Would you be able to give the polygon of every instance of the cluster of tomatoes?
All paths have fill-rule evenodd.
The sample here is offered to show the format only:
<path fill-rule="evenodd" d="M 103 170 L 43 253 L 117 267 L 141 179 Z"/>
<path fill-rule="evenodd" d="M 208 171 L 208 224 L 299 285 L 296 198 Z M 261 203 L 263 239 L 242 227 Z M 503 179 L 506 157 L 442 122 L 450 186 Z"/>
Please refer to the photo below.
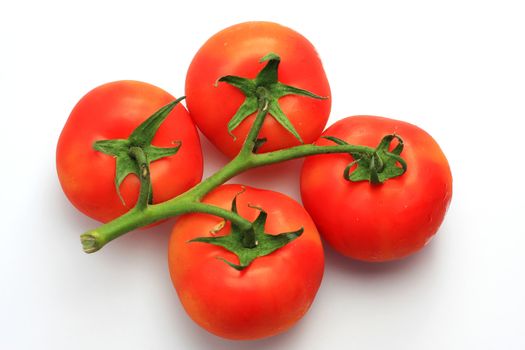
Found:
<path fill-rule="evenodd" d="M 160 147 L 173 147 L 175 140 L 182 145 L 176 154 L 151 162 L 152 203 L 162 203 L 183 193 L 201 181 L 203 168 L 201 147 L 196 127 L 217 147 L 230 158 L 238 154 L 256 115 L 247 116 L 231 133 L 227 125 L 246 98 L 238 88 L 216 81 L 226 75 L 254 78 L 261 69 L 260 59 L 269 53 L 277 53 L 281 60 L 278 73 L 279 82 L 310 91 L 328 99 L 317 99 L 291 94 L 278 99 L 280 107 L 305 144 L 333 145 L 332 141 L 321 136 L 330 136 L 352 144 L 376 147 L 384 135 L 395 134 L 402 138 L 404 145 L 401 155 L 407 164 L 406 172 L 383 183 L 353 182 L 342 176 L 354 159 L 349 153 L 315 155 L 305 160 L 300 179 L 303 206 L 283 194 L 236 185 L 221 185 L 204 197 L 203 202 L 229 209 L 236 197 L 238 214 L 253 222 L 262 208 L 268 215 L 264 230 L 270 233 L 288 232 L 303 228 L 302 235 L 282 248 L 256 259 L 246 269 L 238 271 L 220 259 L 235 261 L 238 257 L 217 245 L 187 242 L 197 237 L 228 234 L 231 227 L 220 218 L 202 213 L 183 215 L 175 224 L 169 246 L 169 265 L 172 279 L 182 304 L 192 319 L 213 334 L 232 339 L 252 339 L 266 337 L 285 331 L 307 312 L 321 283 L 324 267 L 324 257 L 320 236 L 340 253 L 352 258 L 374 262 L 382 262 L 404 257 L 421 249 L 437 231 L 443 219 L 452 195 L 452 178 L 446 158 L 435 140 L 419 127 L 400 121 L 372 116 L 355 116 L 340 120 L 325 130 L 331 106 L 329 85 L 319 57 L 311 43 L 297 32 L 277 24 L 265 22 L 250 22 L 232 26 L 211 37 L 194 56 L 186 78 L 186 98 L 188 111 L 179 103 L 159 128 L 151 144 Z M 94 141 L 111 139 L 126 139 L 134 129 L 156 110 L 174 100 L 173 96 L 158 87 L 138 81 L 118 81 L 99 86 L 84 96 L 74 108 L 61 134 L 57 149 L 57 170 L 63 190 L 73 205 L 86 215 L 102 222 L 113 220 L 131 209 L 137 200 L 141 183 L 136 176 L 126 176 L 119 185 L 120 195 L 115 188 L 116 159 L 93 149 Z M 271 110 L 258 136 L 267 140 L 257 151 L 261 153 L 297 146 L 302 142 L 271 116 Z"/>

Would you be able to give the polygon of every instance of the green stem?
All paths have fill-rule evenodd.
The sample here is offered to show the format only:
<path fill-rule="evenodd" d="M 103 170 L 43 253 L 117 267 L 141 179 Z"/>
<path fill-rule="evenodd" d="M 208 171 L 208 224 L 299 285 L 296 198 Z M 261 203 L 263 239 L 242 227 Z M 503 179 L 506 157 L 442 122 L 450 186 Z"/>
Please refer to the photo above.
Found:
<path fill-rule="evenodd" d="M 251 223 L 237 214 L 221 208 L 199 202 L 205 195 L 218 186 L 224 183 L 236 175 L 250 168 L 250 160 L 253 156 L 252 151 L 261 127 L 268 112 L 269 105 L 265 90 L 261 92 L 259 103 L 260 109 L 239 154 L 220 170 L 185 193 L 163 203 L 155 205 L 148 205 L 149 191 L 150 186 L 149 167 L 143 172 L 141 166 L 141 175 L 145 181 L 141 181 L 139 198 L 136 207 L 120 217 L 93 230 L 89 231 L 80 236 L 84 251 L 88 253 L 96 252 L 109 242 L 132 230 L 155 222 L 164 219 L 191 212 L 203 212 L 218 216 L 235 223 L 244 229 L 251 228 Z M 140 147 L 131 147 L 130 154 L 141 164 L 147 164 L 145 155 Z"/>
<path fill-rule="evenodd" d="M 251 167 L 258 167 L 277 163 L 288 160 L 309 156 L 322 154 L 341 153 L 359 152 L 372 153 L 376 150 L 370 147 L 353 145 L 349 144 L 345 145 L 341 145 L 319 146 L 311 144 L 305 144 L 303 145 L 297 146 L 290 148 L 266 153 L 254 155 L 253 159 L 251 163 Z"/>
<path fill-rule="evenodd" d="M 252 154 L 261 128 L 268 113 L 270 104 L 270 98 L 269 93 L 266 88 L 262 87 L 257 88 L 258 104 L 258 112 L 256 116 L 255 120 L 245 140 L 242 148 L 238 156 L 242 157 L 246 157 Z"/>
<path fill-rule="evenodd" d="M 146 209 L 150 199 L 151 189 L 151 183 L 149 165 L 146 155 L 143 149 L 135 146 L 130 148 L 129 152 L 131 157 L 135 159 L 139 168 L 140 185 L 139 196 L 136 206 L 137 210 L 142 210 Z"/>
<path fill-rule="evenodd" d="M 129 152 L 137 161 L 141 170 L 141 185 L 139 199 L 136 206 L 124 215 L 93 230 L 88 231 L 81 236 L 84 252 L 89 253 L 95 252 L 114 239 L 134 229 L 148 225 L 164 219 L 187 213 L 202 212 L 221 217 L 237 225 L 246 232 L 251 231 L 252 223 L 233 212 L 201 202 L 202 198 L 212 190 L 237 175 L 249 169 L 293 159 L 319 154 L 360 152 L 373 153 L 375 149 L 363 146 L 343 145 L 318 146 L 309 144 L 267 153 L 255 154 L 254 151 L 259 133 L 269 109 L 269 96 L 266 88 L 259 88 L 257 92 L 259 109 L 254 122 L 238 155 L 217 172 L 186 192 L 166 202 L 154 205 L 148 205 L 150 190 L 150 182 L 149 169 L 146 156 L 140 147 L 132 147 Z M 256 242 L 251 242 L 253 237 L 246 237 L 246 244 L 256 246 Z"/>
<path fill-rule="evenodd" d="M 242 239 L 242 243 L 243 247 L 248 248 L 255 248 L 257 245 L 256 236 L 255 238 L 255 233 L 253 233 L 253 230 L 245 230 Z"/>
<path fill-rule="evenodd" d="M 90 253 L 97 251 L 109 242 L 123 234 L 139 227 L 145 226 L 164 219 L 191 212 L 203 212 L 218 216 L 235 223 L 245 229 L 249 228 L 251 223 L 238 215 L 227 210 L 200 202 L 202 197 L 216 187 L 224 183 L 233 177 L 249 169 L 312 155 L 334 153 L 364 152 L 371 153 L 375 150 L 367 146 L 344 145 L 325 146 L 309 145 L 301 145 L 288 149 L 260 154 L 251 154 L 246 157 L 239 156 L 235 158 L 220 170 L 187 192 L 166 202 L 148 206 L 143 210 L 135 208 L 122 216 L 82 235 L 81 239 L 85 252 Z"/>
<path fill-rule="evenodd" d="M 80 236 L 84 252 L 89 253 L 96 252 L 109 242 L 134 229 L 141 227 L 172 217 L 184 214 L 197 212 L 206 213 L 223 218 L 228 221 L 234 223 L 244 230 L 250 229 L 252 223 L 237 214 L 225 209 L 205 203 L 197 202 L 188 200 L 187 197 L 180 196 L 170 204 L 167 202 L 161 204 L 148 206 L 145 210 L 140 210 L 136 207 L 125 214 L 93 230 L 88 231 Z"/>
<path fill-rule="evenodd" d="M 253 167 L 251 163 L 254 157 L 253 150 L 256 144 L 257 137 L 268 113 L 269 105 L 269 99 L 265 88 L 258 89 L 259 95 L 259 109 L 254 122 L 248 134 L 238 155 L 216 173 L 209 177 L 193 188 L 188 191 L 185 195 L 192 197 L 192 200 L 199 201 L 209 192 L 218 186 L 224 183 L 238 174 L 247 170 Z M 177 197 L 167 202 L 177 201 Z"/>
<path fill-rule="evenodd" d="M 243 230 L 249 229 L 253 224 L 239 215 L 229 210 L 224 209 L 220 207 L 200 202 L 194 202 L 190 204 L 185 208 L 191 210 L 188 212 L 198 212 L 205 213 L 220 217 L 237 225 Z"/>

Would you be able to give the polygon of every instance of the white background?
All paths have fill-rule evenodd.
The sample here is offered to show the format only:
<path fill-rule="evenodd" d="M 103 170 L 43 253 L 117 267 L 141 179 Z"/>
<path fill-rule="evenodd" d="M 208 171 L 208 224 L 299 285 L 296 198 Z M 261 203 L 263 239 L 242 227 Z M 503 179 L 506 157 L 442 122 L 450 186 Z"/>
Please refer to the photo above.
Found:
<path fill-rule="evenodd" d="M 0 129 L 1 144 L 0 349 L 389 349 L 525 349 L 525 206 L 523 121 L 525 117 L 525 12 L 516 1 L 398 1 L 230 1 L 199 2 L 195 1 L 4 1 L 0 3 Z M 209 36 L 226 26 L 249 20 L 272 20 L 294 28 L 310 39 L 321 55 L 334 94 L 331 121 L 354 114 L 376 114 L 412 122 L 427 130 L 438 140 L 449 159 L 454 177 L 454 195 L 448 215 L 435 240 L 422 252 L 401 262 L 373 265 L 348 261 L 327 248 L 325 277 L 312 309 L 295 328 L 279 336 L 256 342 L 228 342 L 207 333 L 194 324 L 183 311 L 170 282 L 166 260 L 166 247 L 172 221 L 148 231 L 134 232 L 114 242 L 97 254 L 82 254 L 78 234 L 97 225 L 70 206 L 58 185 L 54 160 L 56 141 L 69 113 L 79 98 L 93 87 L 112 80 L 133 79 L 151 82 L 180 97 L 184 92 L 185 72 L 195 52 Z M 300 161 L 241 176 L 234 181 L 280 191 L 299 199 L 297 179 Z M 203 139 L 207 175 L 224 163 L 225 159 Z"/>

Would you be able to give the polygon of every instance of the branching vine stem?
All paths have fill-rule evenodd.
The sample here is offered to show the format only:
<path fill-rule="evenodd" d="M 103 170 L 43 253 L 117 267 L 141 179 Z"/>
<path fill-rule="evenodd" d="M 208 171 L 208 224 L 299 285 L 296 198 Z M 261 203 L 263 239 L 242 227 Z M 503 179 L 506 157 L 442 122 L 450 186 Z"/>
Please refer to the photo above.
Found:
<path fill-rule="evenodd" d="M 246 170 L 289 160 L 318 154 L 359 152 L 373 154 L 375 148 L 347 144 L 342 145 L 319 146 L 311 144 L 305 144 L 298 146 L 266 153 L 255 153 L 259 133 L 269 109 L 269 99 L 267 91 L 262 87 L 257 90 L 258 100 L 258 111 L 252 126 L 239 154 L 221 169 L 188 191 L 172 199 L 162 203 L 153 205 L 149 204 L 150 186 L 149 167 L 142 168 L 140 164 L 149 165 L 141 149 L 130 149 L 130 153 L 138 162 L 140 168 L 141 184 L 139 199 L 136 206 L 125 214 L 111 221 L 81 235 L 81 240 L 85 253 L 91 253 L 95 252 L 114 239 L 130 231 L 165 219 L 183 214 L 197 212 L 206 213 L 220 217 L 237 225 L 243 229 L 249 229 L 252 223 L 237 214 L 222 208 L 201 202 L 202 198 L 213 189 Z"/>
<path fill-rule="evenodd" d="M 136 208 L 141 211 L 146 208 L 150 199 L 151 191 L 151 180 L 150 175 L 149 164 L 145 153 L 141 147 L 134 146 L 129 149 L 130 156 L 136 160 L 139 170 L 140 183 L 139 198 L 138 197 Z"/>

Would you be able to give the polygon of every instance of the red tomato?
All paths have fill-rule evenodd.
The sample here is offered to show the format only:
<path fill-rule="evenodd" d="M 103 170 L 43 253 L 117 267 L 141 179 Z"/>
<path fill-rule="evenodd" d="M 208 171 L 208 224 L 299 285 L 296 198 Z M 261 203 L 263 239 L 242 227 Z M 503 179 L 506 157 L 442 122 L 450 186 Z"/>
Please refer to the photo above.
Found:
<path fill-rule="evenodd" d="M 284 331 L 297 322 L 308 310 L 320 285 L 324 268 L 324 255 L 319 235 L 311 218 L 301 205 L 292 199 L 280 193 L 246 187 L 245 191 L 237 197 L 238 214 L 253 222 L 260 211 L 249 207 L 248 204 L 260 207 L 269 214 L 264 230 L 270 234 L 294 231 L 303 226 L 303 234 L 282 248 L 270 254 L 256 259 L 242 271 L 236 270 L 217 258 L 223 258 L 235 264 L 239 263 L 237 256 L 221 247 L 205 243 L 187 241 L 197 237 L 210 236 L 211 232 L 223 219 L 206 214 L 191 214 L 180 217 L 173 230 L 169 245 L 169 265 L 172 280 L 182 304 L 191 318 L 208 331 L 222 337 L 233 339 L 254 339 L 270 336 Z M 216 189 L 205 197 L 204 202 L 230 209 L 233 198 L 241 191 L 241 185 L 225 185 Z M 230 231 L 229 223 L 215 235 L 227 235 Z"/>
<path fill-rule="evenodd" d="M 140 187 L 139 179 L 134 175 L 128 175 L 119 188 L 126 205 L 124 205 L 118 196 L 114 182 L 116 169 L 114 158 L 93 149 L 93 143 L 98 140 L 113 139 L 126 139 L 136 127 L 161 107 L 174 100 L 174 97 L 158 87 L 138 81 L 117 81 L 97 87 L 84 96 L 73 109 L 63 129 L 58 142 L 56 160 L 59 179 L 66 196 L 77 209 L 96 220 L 107 222 L 123 214 L 135 205 Z M 176 154 L 150 163 L 153 198 L 154 203 L 163 202 L 187 190 L 199 182 L 202 176 L 202 155 L 198 135 L 187 110 L 179 103 L 159 128 L 151 144 L 160 147 L 174 147 L 173 141 L 181 141 L 182 145 Z"/>
<path fill-rule="evenodd" d="M 310 157 L 305 160 L 301 176 L 301 192 L 304 205 L 313 218 L 323 238 L 340 253 L 360 260 L 381 262 L 404 257 L 421 249 L 437 231 L 442 222 L 452 196 L 452 179 L 448 162 L 439 146 L 431 136 L 418 127 L 401 121 L 371 116 L 355 116 L 338 121 L 324 132 L 322 136 L 334 136 L 352 144 L 376 147 L 383 136 L 394 133 L 400 136 L 404 141 L 405 147 L 401 154 L 408 164 L 408 169 L 402 176 L 390 179 L 379 185 L 373 185 L 368 182 L 349 182 L 343 178 L 343 170 L 353 159 L 349 154 L 335 154 Z M 317 145 L 328 145 L 334 143 L 325 139 L 319 139 Z"/>
<path fill-rule="evenodd" d="M 299 33 L 275 23 L 265 22 L 246 22 L 227 28 L 211 37 L 198 51 L 189 68 L 186 80 L 186 92 L 188 108 L 193 119 L 199 128 L 222 152 L 231 157 L 235 156 L 240 149 L 256 115 L 251 115 L 240 124 L 233 132 L 237 139 L 228 134 L 227 124 L 246 97 L 236 88 L 224 83 L 214 86 L 217 79 L 227 75 L 231 75 L 254 78 L 264 65 L 258 61 L 269 53 L 275 53 L 281 57 L 278 76 L 281 83 L 304 89 L 321 96 L 330 97 L 330 88 L 319 57 L 311 43 Z M 279 99 L 280 106 L 305 143 L 310 143 L 316 140 L 323 130 L 329 116 L 331 104 L 330 100 L 320 100 L 302 96 L 289 95 Z M 269 140 L 260 148 L 260 152 L 272 151 L 300 144 L 298 140 L 269 115 L 263 125 L 260 136 Z"/>

